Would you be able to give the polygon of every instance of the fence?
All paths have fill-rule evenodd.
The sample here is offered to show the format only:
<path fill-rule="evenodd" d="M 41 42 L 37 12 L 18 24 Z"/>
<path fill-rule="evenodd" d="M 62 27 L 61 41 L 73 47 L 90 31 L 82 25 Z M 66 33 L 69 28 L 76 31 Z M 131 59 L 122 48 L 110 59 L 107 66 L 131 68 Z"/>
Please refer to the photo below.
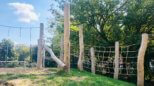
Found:
<path fill-rule="evenodd" d="M 148 34 L 142 34 L 142 38 L 141 45 L 136 45 L 137 44 L 123 46 L 119 45 L 119 42 L 117 42 L 116 41 L 115 46 L 103 47 L 105 46 L 92 46 L 82 45 L 84 44 L 83 39 L 83 31 L 82 27 L 80 27 L 79 36 L 79 54 L 78 52 L 79 57 L 78 62 L 78 66 L 79 70 L 85 69 L 86 70 L 90 71 L 95 74 L 96 73 L 106 75 L 112 77 L 116 78 L 114 79 L 122 78 L 126 80 L 133 80 L 135 83 L 137 80 L 137 85 L 139 86 L 143 86 L 144 84 L 144 58 L 146 51 L 148 43 Z M 138 47 L 140 46 L 140 48 Z"/>
<path fill-rule="evenodd" d="M 136 47 L 138 46 L 134 44 L 134 45 L 123 46 L 119 46 L 119 56 L 118 61 L 119 62 L 115 61 L 115 46 L 104 47 L 102 46 L 94 46 L 93 45 L 93 50 L 91 50 L 92 48 L 89 46 L 85 46 L 84 55 L 83 68 L 88 71 L 92 71 L 93 73 L 97 72 L 95 73 L 105 75 L 112 77 L 118 78 L 118 75 L 122 80 L 122 78 L 125 79 L 129 79 L 127 78 L 134 76 L 132 77 L 136 77 L 137 71 L 137 56 L 138 50 L 133 46 L 137 46 Z M 117 68 L 115 68 L 116 63 L 115 62 L 119 63 L 118 64 Z M 118 69 L 118 72 L 115 73 L 115 70 Z M 91 66 L 94 65 L 94 67 Z M 93 61 L 93 65 L 92 63 Z M 96 59 L 93 59 L 94 58 Z"/>

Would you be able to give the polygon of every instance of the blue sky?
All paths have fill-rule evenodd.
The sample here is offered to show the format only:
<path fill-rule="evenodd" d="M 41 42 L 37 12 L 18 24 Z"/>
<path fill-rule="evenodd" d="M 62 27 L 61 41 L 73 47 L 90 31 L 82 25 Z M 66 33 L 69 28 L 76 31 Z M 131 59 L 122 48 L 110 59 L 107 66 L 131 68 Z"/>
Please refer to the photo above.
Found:
<path fill-rule="evenodd" d="M 16 26 L 19 27 L 39 27 L 40 22 L 41 23 L 44 23 L 46 32 L 47 32 L 48 22 L 49 21 L 48 19 L 51 15 L 49 11 L 50 7 L 50 4 L 52 0 L 1 0 L 0 3 L 0 25 Z M 2 40 L 4 38 L 9 38 L 15 42 L 15 43 L 26 44 L 30 44 L 30 30 L 29 28 L 21 29 L 21 34 L 19 28 L 10 28 L 0 27 L 0 40 Z M 34 28 L 31 30 L 32 34 L 32 44 L 36 44 L 39 36 L 39 28 Z"/>

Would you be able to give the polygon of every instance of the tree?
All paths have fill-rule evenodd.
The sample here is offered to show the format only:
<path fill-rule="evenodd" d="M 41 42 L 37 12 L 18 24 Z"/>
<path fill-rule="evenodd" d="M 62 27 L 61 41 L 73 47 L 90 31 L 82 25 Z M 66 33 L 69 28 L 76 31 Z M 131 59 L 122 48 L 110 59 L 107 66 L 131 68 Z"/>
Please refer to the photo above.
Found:
<path fill-rule="evenodd" d="M 123 19 L 123 27 L 124 29 L 123 30 L 125 35 L 124 42 L 127 43 L 131 44 L 136 42 L 133 41 L 138 41 L 135 43 L 138 43 L 139 45 L 140 41 L 140 37 L 141 33 L 150 33 L 151 31 L 154 27 L 154 9 L 153 11 L 154 5 L 154 1 L 152 0 L 132 0 L 128 2 L 124 7 L 125 15 Z"/>
<path fill-rule="evenodd" d="M 3 61 L 11 61 L 16 59 L 15 54 L 14 47 L 14 43 L 9 39 L 3 39 L 0 43 L 0 60 Z"/>
<path fill-rule="evenodd" d="M 74 26 L 75 27 L 77 27 L 82 24 L 84 27 L 84 40 L 85 46 L 88 45 L 93 46 L 97 45 L 98 46 L 107 46 L 114 45 L 115 41 L 120 41 L 121 45 L 128 45 L 135 44 L 139 45 L 135 47 L 132 48 L 138 50 L 138 47 L 140 44 L 141 38 L 141 34 L 144 33 L 150 33 L 153 29 L 154 31 L 154 9 L 153 11 L 154 5 L 154 0 L 67 0 L 68 1 L 70 2 L 71 6 L 71 25 L 73 28 L 71 28 L 71 41 L 72 45 L 71 52 L 76 51 L 77 53 L 79 41 L 78 40 L 78 30 L 74 30 Z M 54 39 L 53 41 L 58 38 L 58 37 L 59 33 L 63 34 L 63 13 L 64 3 L 66 0 L 54 0 L 55 2 L 51 4 L 53 5 L 52 6 L 50 10 L 55 19 L 56 20 L 52 21 L 51 26 L 55 26 L 54 27 L 58 33 L 58 34 L 55 34 Z M 60 41 L 56 41 L 52 44 L 54 45 Z M 56 7 L 53 7 L 54 5 L 56 3 Z"/>
<path fill-rule="evenodd" d="M 16 48 L 16 53 L 18 57 L 18 61 L 23 61 L 28 60 L 29 62 L 30 58 L 30 48 L 28 46 L 24 45 L 17 45 Z"/>

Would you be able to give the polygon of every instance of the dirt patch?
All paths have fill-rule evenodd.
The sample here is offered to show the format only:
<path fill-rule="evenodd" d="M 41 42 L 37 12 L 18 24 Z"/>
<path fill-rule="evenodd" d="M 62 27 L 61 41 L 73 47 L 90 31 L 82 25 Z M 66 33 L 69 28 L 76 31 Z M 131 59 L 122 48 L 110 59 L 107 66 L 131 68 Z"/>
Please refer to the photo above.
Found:
<path fill-rule="evenodd" d="M 85 77 L 71 77 L 70 80 L 77 81 L 79 82 L 85 80 L 87 78 Z"/>
<path fill-rule="evenodd" d="M 43 80 L 49 75 L 56 73 L 57 72 L 56 68 L 55 71 L 53 68 L 53 70 L 46 68 L 41 69 L 33 68 L 0 68 L 0 75 L 2 75 L 2 77 L 0 79 L 0 86 L 38 86 L 35 84 L 39 84 L 34 82 L 37 82 L 38 80 L 38 82 Z"/>
<path fill-rule="evenodd" d="M 6 82 L 7 81 L 0 81 L 0 86 L 16 86 L 14 84 Z"/>
<path fill-rule="evenodd" d="M 0 74 L 8 74 L 6 73 L 14 74 L 47 74 L 52 73 L 52 71 L 49 71 L 49 69 L 45 68 L 44 69 L 30 68 L 0 68 Z M 53 73 L 54 72 L 55 72 L 54 70 Z"/>
<path fill-rule="evenodd" d="M 11 83 L 15 86 L 32 86 L 32 81 L 28 79 L 14 79 L 16 80 L 11 80 L 7 82 L 10 83 Z"/>
<path fill-rule="evenodd" d="M 12 80 L 5 82 L 7 81 L 0 81 L 0 86 L 34 86 L 31 80 L 27 79 L 14 79 L 16 80 Z"/>

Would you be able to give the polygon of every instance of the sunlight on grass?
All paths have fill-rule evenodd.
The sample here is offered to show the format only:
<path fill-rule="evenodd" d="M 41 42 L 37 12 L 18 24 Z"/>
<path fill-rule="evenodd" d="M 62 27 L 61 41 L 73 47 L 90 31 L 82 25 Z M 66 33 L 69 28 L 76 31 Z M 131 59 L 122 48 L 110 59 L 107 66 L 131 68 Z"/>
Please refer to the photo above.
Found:
<path fill-rule="evenodd" d="M 51 73 L 49 72 L 53 72 L 53 70 L 51 69 L 47 70 L 49 71 L 45 71 L 49 73 L 48 74 L 38 74 L 38 72 L 37 71 L 35 75 L 34 71 L 32 74 L 0 74 L 0 81 L 4 81 L 15 85 L 16 86 L 136 86 L 133 84 L 118 80 L 114 80 L 114 79 L 98 75 L 94 75 L 88 72 L 82 71 L 84 72 L 77 71 L 79 70 L 73 69 L 71 70 L 70 74 L 68 74 L 64 72 Z"/>

